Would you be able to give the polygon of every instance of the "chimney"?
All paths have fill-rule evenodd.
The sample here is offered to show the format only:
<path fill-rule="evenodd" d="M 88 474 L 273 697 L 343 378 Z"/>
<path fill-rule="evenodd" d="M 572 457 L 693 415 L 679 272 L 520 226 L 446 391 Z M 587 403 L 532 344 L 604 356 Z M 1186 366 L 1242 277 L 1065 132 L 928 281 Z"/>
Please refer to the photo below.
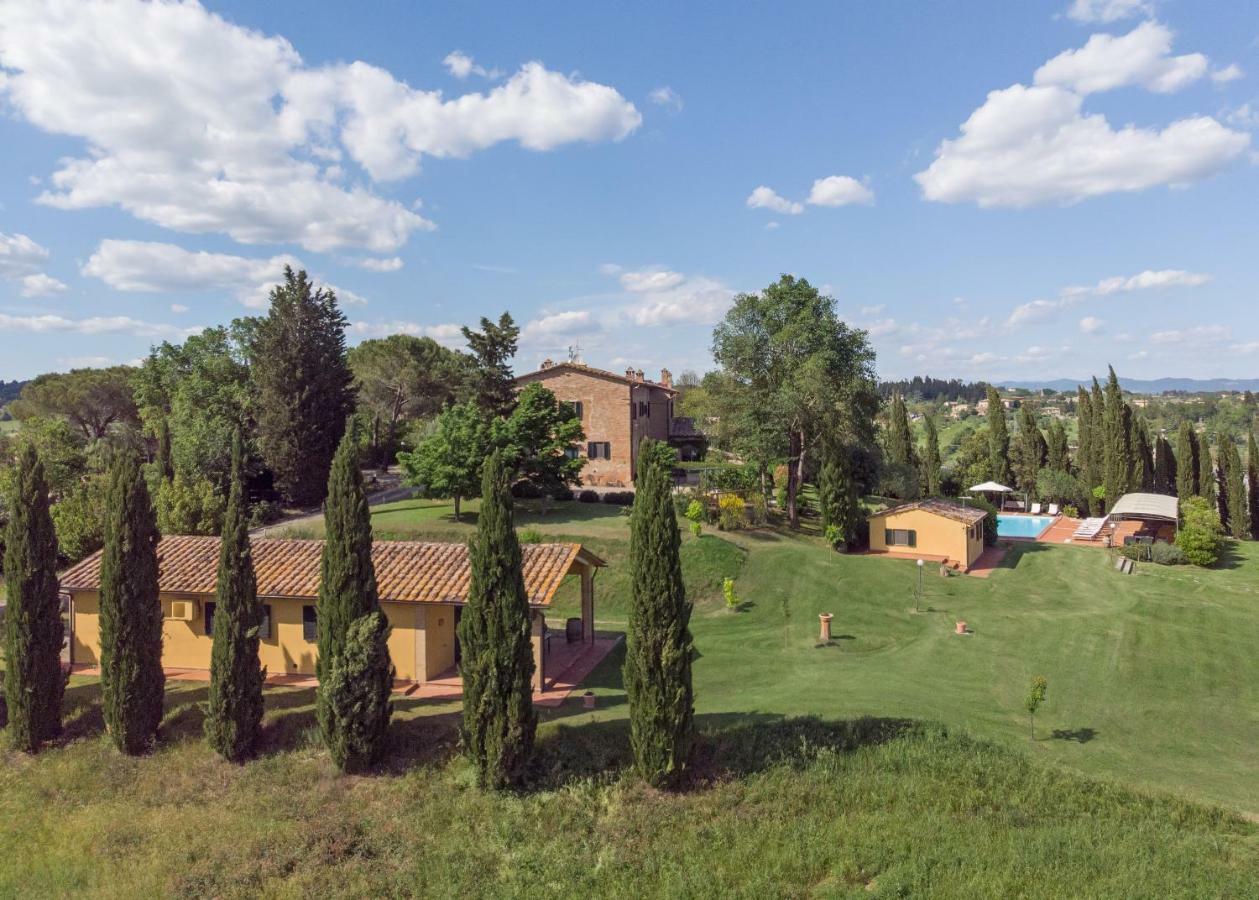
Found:
<path fill-rule="evenodd" d="M 642 369 L 637 369 L 635 372 L 635 380 L 642 382 L 644 379 L 644 373 Z"/>
<path fill-rule="evenodd" d="M 635 381 L 635 373 L 633 367 L 627 367 L 625 374 L 626 379 L 630 381 Z"/>
<path fill-rule="evenodd" d="M 544 370 L 548 369 L 554 366 L 554 363 L 552 359 L 548 357 L 543 361 L 541 365 L 541 369 Z"/>
<path fill-rule="evenodd" d="M 672 376 L 670 371 L 666 368 L 662 368 L 660 378 L 660 383 L 667 388 L 672 388 Z"/>

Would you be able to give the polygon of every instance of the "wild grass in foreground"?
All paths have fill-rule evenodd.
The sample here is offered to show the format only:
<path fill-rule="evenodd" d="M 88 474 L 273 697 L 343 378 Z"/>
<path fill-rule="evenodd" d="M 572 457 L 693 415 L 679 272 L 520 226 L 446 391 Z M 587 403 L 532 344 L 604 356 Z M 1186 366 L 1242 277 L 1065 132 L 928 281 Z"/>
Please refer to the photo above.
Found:
<path fill-rule="evenodd" d="M 752 714 L 700 715 L 701 747 L 685 791 L 662 795 L 625 774 L 629 748 L 623 720 L 599 720 L 564 726 L 567 706 L 544 728 L 528 791 L 503 795 L 477 792 L 456 748 L 453 707 L 400 702 L 389 765 L 370 776 L 340 777 L 313 738 L 313 691 L 269 689 L 264 756 L 242 767 L 221 761 L 200 742 L 202 686 L 172 685 L 162 747 L 150 758 L 124 759 L 101 738 L 96 685 L 72 685 L 70 728 L 63 744 L 33 758 L 6 753 L 0 773 L 0 896 L 381 896 L 783 896 L 1082 897 L 1246 896 L 1259 881 L 1259 828 L 1216 808 L 1148 797 L 1034 764 L 1019 752 L 903 720 L 865 719 L 838 723 Z"/>

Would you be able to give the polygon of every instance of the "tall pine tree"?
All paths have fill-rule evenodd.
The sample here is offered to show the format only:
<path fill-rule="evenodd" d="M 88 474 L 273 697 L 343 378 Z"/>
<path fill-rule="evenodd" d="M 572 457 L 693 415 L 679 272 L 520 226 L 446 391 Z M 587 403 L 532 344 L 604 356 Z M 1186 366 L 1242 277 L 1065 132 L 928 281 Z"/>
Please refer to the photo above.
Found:
<path fill-rule="evenodd" d="M 168 418 L 163 415 L 157 428 L 157 450 L 156 461 L 158 473 L 163 481 L 170 482 L 174 480 L 175 474 L 170 428 Z"/>
<path fill-rule="evenodd" d="M 238 429 L 233 439 L 231 484 L 221 541 L 213 622 L 210 680 L 205 726 L 206 739 L 212 749 L 231 761 L 238 762 L 252 756 L 261 724 L 265 671 L 259 661 L 259 632 L 262 622 L 262 608 L 258 601 L 249 536 L 243 471 L 241 434 Z"/>
<path fill-rule="evenodd" d="M 1116 374 L 1111 366 L 1105 391 L 1104 408 L 1104 473 L 1103 480 L 1105 505 L 1108 510 L 1121 496 L 1129 491 L 1133 469 L 1131 410 L 1124 401 Z"/>
<path fill-rule="evenodd" d="M 388 641 L 391 630 L 384 613 L 377 611 L 358 618 L 350 625 L 342 651 L 332 664 L 326 685 L 322 683 L 331 723 L 329 750 L 334 763 L 342 772 L 360 772 L 368 769 L 379 760 L 387 744 L 388 728 L 393 709 L 390 698 L 395 672 L 389 654 Z"/>
<path fill-rule="evenodd" d="M 487 459 L 482 475 L 482 502 L 475 539 L 469 545 L 470 581 L 468 601 L 460 617 L 459 633 L 462 656 L 464 745 L 481 786 L 494 789 L 506 787 L 518 781 L 531 755 L 537 719 L 532 703 L 532 681 L 535 670 L 531 633 L 531 615 L 523 580 L 522 553 L 514 527 L 514 515 L 510 489 L 511 472 L 498 450 Z"/>
<path fill-rule="evenodd" d="M 26 443 L 19 453 L 9 505 L 10 517 L 4 532 L 4 577 L 7 599 L 4 621 L 5 668 L 4 687 L 8 713 L 8 738 L 13 749 L 35 753 L 43 743 L 59 734 L 65 681 L 60 663 L 64 630 L 61 618 L 57 573 L 57 540 L 50 512 L 48 487 L 44 467 L 32 444 Z"/>
<path fill-rule="evenodd" d="M 631 743 L 637 770 L 644 779 L 656 786 L 675 785 L 687 764 L 693 741 L 693 693 L 691 672 L 694 649 L 689 627 L 692 606 L 686 596 L 680 561 L 680 537 L 672 501 L 670 469 L 653 441 L 644 440 L 639 453 L 637 493 L 632 517 L 629 560 L 632 583 L 628 620 L 624 681 L 629 704 Z"/>
<path fill-rule="evenodd" d="M 1130 489 L 1139 491 L 1148 492 L 1154 490 L 1155 476 L 1154 444 L 1151 438 L 1148 425 L 1143 418 L 1134 418 L 1133 423 L 1133 453 L 1134 467 L 1130 483 Z"/>
<path fill-rule="evenodd" d="M 296 273 L 286 266 L 283 283 L 271 291 L 269 315 L 258 320 L 250 345 L 251 371 L 256 390 L 257 427 L 259 443 L 265 461 L 274 474 L 277 487 L 291 503 L 301 506 L 313 506 L 325 498 L 331 462 L 345 429 L 346 419 L 354 410 L 353 377 L 346 358 L 345 334 L 346 319 L 340 310 L 334 293 L 328 288 L 315 289 L 304 271 Z"/>
<path fill-rule="evenodd" d="M 1228 478 L 1228 502 L 1230 521 L 1230 532 L 1236 539 L 1250 539 L 1252 524 L 1249 513 L 1249 500 L 1246 482 L 1246 471 L 1242 463 L 1236 443 L 1231 438 L 1227 440 L 1226 449 L 1229 462 L 1227 466 Z"/>
<path fill-rule="evenodd" d="M 923 482 L 923 492 L 930 497 L 940 496 L 941 490 L 942 467 L 938 431 L 933 417 L 928 415 L 925 420 L 926 441 L 922 461 L 924 475 Z"/>
<path fill-rule="evenodd" d="M 899 395 L 893 395 L 889 417 L 887 443 L 889 461 L 896 465 L 913 470 L 917 470 L 917 459 L 906 406 L 903 397 Z"/>
<path fill-rule="evenodd" d="M 1211 448 L 1208 437 L 1204 432 L 1198 444 L 1198 495 L 1205 499 L 1212 510 L 1218 509 L 1216 502 L 1216 478 Z"/>
<path fill-rule="evenodd" d="M 987 392 L 987 419 L 989 427 L 989 460 L 993 480 L 1002 484 L 1007 484 L 1011 478 L 1009 461 L 1010 441 L 1004 406 L 996 389 L 988 385 Z"/>
<path fill-rule="evenodd" d="M 330 686 L 333 669 L 345 648 L 351 626 L 361 618 L 380 611 L 372 553 L 372 532 L 369 508 L 358 463 L 357 433 L 352 429 L 347 429 L 334 457 L 328 482 L 325 516 L 325 541 L 321 561 L 321 576 L 316 608 L 318 647 L 316 671 L 318 677 L 317 714 L 322 736 L 336 759 L 346 740 L 345 723 L 333 707 Z"/>
<path fill-rule="evenodd" d="M 1221 524 L 1226 533 L 1232 533 L 1232 512 L 1231 508 L 1232 494 L 1231 487 L 1233 479 L 1231 468 L 1232 458 L 1229 452 L 1229 447 L 1232 442 L 1228 435 L 1218 435 L 1219 447 L 1216 457 L 1215 481 L 1217 489 L 1218 505 Z"/>
<path fill-rule="evenodd" d="M 504 312 L 496 323 L 484 317 L 480 320 L 481 331 L 477 332 L 465 326 L 461 329 L 476 364 L 471 379 L 473 396 L 482 413 L 489 419 L 507 418 L 516 406 L 515 383 L 509 362 L 517 351 L 519 328 L 509 313 Z"/>
<path fill-rule="evenodd" d="M 1177 496 L 1179 492 L 1179 473 L 1176 456 L 1169 441 L 1164 435 L 1160 435 L 1155 443 L 1154 480 L 1154 491 L 1166 495 Z"/>
<path fill-rule="evenodd" d="M 118 749 L 127 754 L 141 754 L 152 748 L 162 716 L 165 678 L 162 663 L 162 610 L 159 599 L 157 551 L 158 535 L 154 511 L 138 460 L 131 453 L 122 453 L 112 465 L 107 496 L 99 594 L 100 656 L 103 715 L 108 733 Z"/>
<path fill-rule="evenodd" d="M 1052 470 L 1070 473 L 1070 459 L 1068 438 L 1065 428 L 1060 420 L 1056 419 L 1051 422 L 1046 439 L 1046 467 Z"/>
<path fill-rule="evenodd" d="M 829 441 L 823 448 L 824 459 L 818 486 L 820 512 L 824 532 L 833 525 L 838 531 L 838 546 L 845 546 L 856 537 L 858 524 L 862 517 L 857 487 L 852 476 L 852 469 L 847 448 Z"/>
<path fill-rule="evenodd" d="M 1106 422 L 1106 398 L 1098 381 L 1094 377 L 1090 395 L 1090 429 L 1093 437 L 1090 446 L 1090 463 L 1093 480 L 1089 486 L 1093 515 L 1098 516 L 1105 512 L 1106 500 L 1093 494 L 1093 488 L 1104 487 L 1106 471 L 1106 447 L 1107 443 Z"/>
<path fill-rule="evenodd" d="M 1248 512 L 1251 528 L 1251 538 L 1259 541 L 1259 453 L 1253 429 L 1248 434 L 1246 471 L 1247 489 L 1247 502 Z"/>
<path fill-rule="evenodd" d="M 1047 443 L 1038 426 L 1030 406 L 1023 404 L 1020 408 L 1018 416 L 1018 430 L 1016 434 L 1012 453 L 1017 487 L 1031 495 L 1035 495 L 1039 473 L 1044 463 L 1047 453 Z"/>

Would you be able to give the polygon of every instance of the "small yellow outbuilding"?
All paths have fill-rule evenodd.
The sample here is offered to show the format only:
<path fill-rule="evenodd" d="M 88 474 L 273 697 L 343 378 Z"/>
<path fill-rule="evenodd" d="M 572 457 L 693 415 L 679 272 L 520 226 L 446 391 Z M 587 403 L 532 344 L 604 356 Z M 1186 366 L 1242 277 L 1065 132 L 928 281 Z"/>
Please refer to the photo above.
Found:
<path fill-rule="evenodd" d="M 955 563 L 963 569 L 969 569 L 984 551 L 983 522 L 986 515 L 984 510 L 934 498 L 905 503 L 876 513 L 869 517 L 871 551 L 909 557 L 915 556 L 949 564 Z"/>
<path fill-rule="evenodd" d="M 458 663 L 457 619 L 466 601 L 470 575 L 466 544 L 459 543 L 376 541 L 371 551 L 381 607 L 392 628 L 388 647 L 399 681 L 423 682 L 445 675 Z M 317 601 L 323 540 L 253 539 L 251 545 L 258 595 L 265 613 L 260 632 L 260 658 L 270 674 L 314 675 L 317 650 Z M 173 669 L 208 670 L 210 666 L 215 592 L 220 541 L 218 537 L 166 536 L 158 542 L 159 597 L 163 618 L 163 666 Z M 605 563 L 578 544 L 527 544 L 522 547 L 525 588 L 531 609 L 535 662 L 534 685 L 538 691 L 546 684 L 547 626 L 545 615 L 562 581 L 571 574 L 581 578 L 581 617 L 560 625 L 561 639 L 594 643 L 594 573 Z M 71 596 L 71 665 L 96 666 L 100 657 L 99 593 L 101 553 L 97 552 L 61 575 L 61 590 Z"/>

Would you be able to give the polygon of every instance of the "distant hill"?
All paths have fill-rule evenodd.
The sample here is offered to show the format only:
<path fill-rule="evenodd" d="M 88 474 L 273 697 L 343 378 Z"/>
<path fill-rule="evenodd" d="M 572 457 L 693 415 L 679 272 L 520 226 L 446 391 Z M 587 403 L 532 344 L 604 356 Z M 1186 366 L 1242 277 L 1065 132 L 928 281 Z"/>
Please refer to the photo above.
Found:
<path fill-rule="evenodd" d="M 9 381 L 0 380 L 0 407 L 18 398 L 22 389 L 27 382 L 19 380 Z"/>
<path fill-rule="evenodd" d="M 1158 394 L 1169 391 L 1197 392 L 1248 391 L 1259 392 L 1259 378 L 1239 379 L 1218 378 L 1206 379 L 1178 378 L 1171 377 L 1148 380 L 1121 377 L 1119 381 L 1122 388 L 1133 393 Z M 1079 380 L 1064 378 L 1038 381 L 1005 381 L 997 383 L 999 387 L 1035 390 L 1046 388 L 1058 391 L 1074 391 L 1080 385 L 1091 386 L 1092 378 Z"/>

